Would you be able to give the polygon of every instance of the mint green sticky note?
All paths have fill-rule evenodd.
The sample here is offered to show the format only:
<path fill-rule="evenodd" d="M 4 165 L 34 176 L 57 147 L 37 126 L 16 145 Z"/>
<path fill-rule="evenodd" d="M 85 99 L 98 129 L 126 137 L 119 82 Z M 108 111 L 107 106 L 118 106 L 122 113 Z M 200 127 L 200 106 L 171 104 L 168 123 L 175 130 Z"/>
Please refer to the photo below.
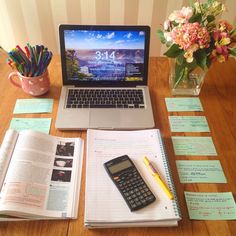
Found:
<path fill-rule="evenodd" d="M 18 131 L 25 130 L 31 130 L 38 131 L 49 134 L 51 123 L 51 118 L 12 118 L 10 125 L 10 128 Z"/>
<path fill-rule="evenodd" d="M 176 163 L 179 176 L 181 184 L 182 183 L 227 183 L 227 181 L 222 168 L 220 161 L 216 160 L 199 160 L 195 161 L 189 160 L 177 160 Z"/>
<path fill-rule="evenodd" d="M 172 132 L 210 132 L 208 124 L 205 116 L 169 116 L 170 127 Z"/>
<path fill-rule="evenodd" d="M 175 112 L 182 111 L 203 111 L 203 109 L 199 98 L 165 98 L 166 106 L 167 106 L 167 110 L 170 112 L 177 111 Z"/>
<path fill-rule="evenodd" d="M 52 111 L 53 103 L 53 99 L 50 99 L 43 98 L 39 99 L 17 99 L 13 113 L 15 114 L 32 113 L 51 113 Z"/>
<path fill-rule="evenodd" d="M 207 137 L 179 136 L 172 136 L 172 140 L 174 149 L 175 155 L 183 155 L 202 156 L 216 156 L 217 154 L 213 141 L 211 137 Z"/>
<path fill-rule="evenodd" d="M 190 219 L 201 220 L 235 220 L 236 218 L 236 205 L 233 196 L 231 192 L 215 193 L 206 193 L 188 192 L 184 192 Z"/>

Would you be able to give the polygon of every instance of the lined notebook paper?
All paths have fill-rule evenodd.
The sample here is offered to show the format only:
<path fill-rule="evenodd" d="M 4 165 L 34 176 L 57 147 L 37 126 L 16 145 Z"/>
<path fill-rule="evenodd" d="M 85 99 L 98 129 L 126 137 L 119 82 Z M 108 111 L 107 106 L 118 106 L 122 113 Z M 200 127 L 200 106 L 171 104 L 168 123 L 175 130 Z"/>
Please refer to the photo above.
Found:
<path fill-rule="evenodd" d="M 112 131 L 88 130 L 87 135 L 87 155 L 86 178 L 85 209 L 85 225 L 89 227 L 111 227 L 134 226 L 136 222 L 140 226 L 176 225 L 178 220 L 180 220 L 180 214 L 174 187 L 167 159 L 160 134 L 158 130 L 126 131 Z M 157 199 L 155 202 L 144 208 L 134 212 L 130 211 L 124 200 L 114 184 L 106 172 L 103 163 L 114 158 L 126 154 L 131 158 L 135 165 Z M 146 167 L 143 161 L 143 156 L 147 156 L 156 166 L 164 182 L 168 184 L 169 188 L 175 196 L 175 200 L 170 200 L 152 176 Z"/>

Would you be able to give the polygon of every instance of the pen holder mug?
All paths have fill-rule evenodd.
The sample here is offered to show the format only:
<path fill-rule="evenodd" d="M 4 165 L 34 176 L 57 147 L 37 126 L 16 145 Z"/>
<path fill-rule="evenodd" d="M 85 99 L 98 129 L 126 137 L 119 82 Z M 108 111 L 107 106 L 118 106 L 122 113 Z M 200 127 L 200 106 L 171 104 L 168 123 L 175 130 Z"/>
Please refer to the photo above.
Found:
<path fill-rule="evenodd" d="M 15 86 L 23 89 L 23 91 L 33 96 L 38 96 L 44 94 L 49 90 L 50 84 L 49 77 L 47 69 L 42 75 L 35 77 L 26 77 L 22 75 L 18 72 L 13 72 L 9 74 L 8 78 L 13 85 Z M 16 77 L 19 79 L 20 83 L 15 81 L 14 78 Z"/>

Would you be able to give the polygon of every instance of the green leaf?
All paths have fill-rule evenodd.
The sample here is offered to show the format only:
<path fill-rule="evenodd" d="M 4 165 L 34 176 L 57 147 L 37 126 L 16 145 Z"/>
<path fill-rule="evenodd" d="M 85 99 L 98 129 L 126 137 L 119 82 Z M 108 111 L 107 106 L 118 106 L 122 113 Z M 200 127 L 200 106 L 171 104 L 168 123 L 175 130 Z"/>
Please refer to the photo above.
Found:
<path fill-rule="evenodd" d="M 181 54 L 180 56 L 176 57 L 176 63 L 179 65 L 181 65 L 185 63 L 185 59 L 183 55 Z"/>
<path fill-rule="evenodd" d="M 212 15 L 208 15 L 207 18 L 208 23 L 213 22 L 215 19 L 216 18 Z"/>
<path fill-rule="evenodd" d="M 204 70 L 206 66 L 207 62 L 207 55 L 204 49 L 199 49 L 201 50 L 197 50 L 194 54 L 194 57 L 196 60 L 197 65 L 199 66 Z"/>
<path fill-rule="evenodd" d="M 189 5 L 190 7 L 194 7 L 194 1 L 193 0 L 189 0 Z"/>
<path fill-rule="evenodd" d="M 171 22 L 174 27 L 176 27 L 180 24 L 178 22 L 177 24 L 174 20 L 173 22 Z"/>
<path fill-rule="evenodd" d="M 210 66 L 212 62 L 210 58 L 208 56 L 207 58 L 206 65 L 209 69 L 210 67 Z"/>
<path fill-rule="evenodd" d="M 231 36 L 236 32 L 236 28 L 235 27 L 232 31 L 231 29 L 230 36 Z"/>
<path fill-rule="evenodd" d="M 179 65 L 177 62 L 175 65 L 175 81 L 174 88 L 176 88 L 179 83 L 180 83 L 183 78 L 185 70 L 185 66 L 182 64 Z"/>
<path fill-rule="evenodd" d="M 208 0 L 208 4 L 211 6 L 215 1 L 216 0 Z"/>
<path fill-rule="evenodd" d="M 157 32 L 157 34 L 161 41 L 161 43 L 165 44 L 166 43 L 166 39 L 165 39 L 163 31 L 159 29 Z"/>
<path fill-rule="evenodd" d="M 231 48 L 233 49 L 229 49 L 230 54 L 236 57 L 236 48 Z"/>
<path fill-rule="evenodd" d="M 171 45 L 173 43 L 171 42 L 170 42 L 166 41 L 166 45 L 168 49 Z"/>
<path fill-rule="evenodd" d="M 193 23 L 196 22 L 201 23 L 202 19 L 202 15 L 200 13 L 196 13 L 198 14 L 195 14 L 189 19 L 189 23 Z"/>
<path fill-rule="evenodd" d="M 186 67 L 187 67 L 189 72 L 196 68 L 197 66 L 196 59 L 195 59 L 190 63 L 186 63 Z"/>
<path fill-rule="evenodd" d="M 183 50 L 179 48 L 180 47 L 176 44 L 174 44 L 163 54 L 166 56 L 171 58 L 175 58 L 182 54 L 183 52 Z"/>

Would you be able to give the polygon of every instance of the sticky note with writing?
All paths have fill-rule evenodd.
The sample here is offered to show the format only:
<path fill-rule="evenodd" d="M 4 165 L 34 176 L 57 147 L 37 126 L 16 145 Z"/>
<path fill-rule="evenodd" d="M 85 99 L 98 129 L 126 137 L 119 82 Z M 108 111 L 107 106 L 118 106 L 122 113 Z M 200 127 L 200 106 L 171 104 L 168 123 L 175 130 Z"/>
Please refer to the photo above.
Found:
<path fill-rule="evenodd" d="M 199 98 L 165 98 L 166 106 L 167 106 L 167 110 L 170 112 L 177 111 L 175 112 L 182 111 L 203 111 L 203 109 Z"/>
<path fill-rule="evenodd" d="M 205 116 L 169 116 L 170 127 L 172 132 L 210 132 L 209 127 Z"/>
<path fill-rule="evenodd" d="M 177 160 L 176 163 L 179 176 L 181 184 L 182 183 L 226 183 L 227 181 L 222 168 L 220 161 L 216 160 L 192 160 Z"/>
<path fill-rule="evenodd" d="M 11 120 L 10 127 L 12 129 L 14 129 L 18 131 L 29 129 L 42 132 L 49 134 L 51 123 L 51 118 L 14 118 Z"/>
<path fill-rule="evenodd" d="M 190 219 L 203 220 L 235 220 L 236 218 L 236 205 L 233 196 L 231 192 L 204 193 L 196 192 L 184 192 Z"/>
<path fill-rule="evenodd" d="M 202 156 L 216 156 L 217 154 L 214 144 L 211 137 L 205 137 L 185 136 L 172 136 L 172 140 L 175 153 L 175 155 L 183 155 Z"/>
<path fill-rule="evenodd" d="M 17 99 L 14 109 L 13 113 L 15 114 L 34 113 L 48 113 L 52 112 L 53 103 L 53 99 L 39 98 L 41 99 Z"/>

